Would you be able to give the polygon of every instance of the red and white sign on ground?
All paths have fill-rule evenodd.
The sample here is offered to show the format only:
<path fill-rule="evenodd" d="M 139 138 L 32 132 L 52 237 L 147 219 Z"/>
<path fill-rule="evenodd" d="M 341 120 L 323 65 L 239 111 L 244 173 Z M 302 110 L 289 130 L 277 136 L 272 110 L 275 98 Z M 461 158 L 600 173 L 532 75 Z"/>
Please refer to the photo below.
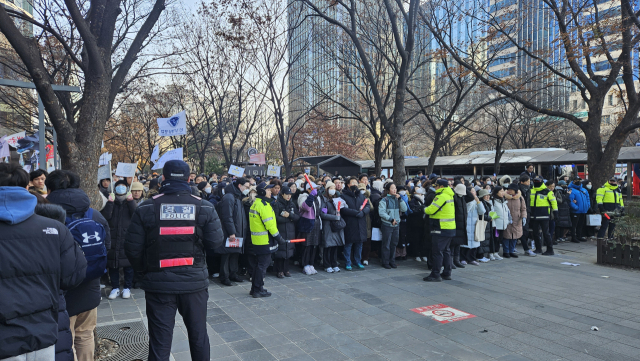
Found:
<path fill-rule="evenodd" d="M 443 304 L 434 305 L 412 309 L 411 311 L 418 313 L 431 318 L 436 321 L 444 324 L 471 318 L 475 317 L 477 316 L 456 309 Z"/>

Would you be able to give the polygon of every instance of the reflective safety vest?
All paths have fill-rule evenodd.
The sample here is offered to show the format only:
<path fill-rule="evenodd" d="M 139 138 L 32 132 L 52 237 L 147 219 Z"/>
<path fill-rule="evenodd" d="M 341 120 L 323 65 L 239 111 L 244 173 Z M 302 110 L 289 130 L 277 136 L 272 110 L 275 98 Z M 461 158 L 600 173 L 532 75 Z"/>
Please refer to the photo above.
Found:
<path fill-rule="evenodd" d="M 611 211 L 615 211 L 619 207 L 624 207 L 623 199 L 622 195 L 618 190 L 618 185 L 612 186 L 608 182 L 596 191 L 596 199 L 600 212 Z"/>
<path fill-rule="evenodd" d="M 275 218 L 275 214 L 271 205 L 267 199 L 260 197 L 258 197 L 253 203 L 249 211 L 249 222 L 251 234 L 251 239 L 253 246 L 253 251 L 257 254 L 264 254 L 276 252 L 278 246 L 277 242 L 273 241 L 272 238 L 279 237 L 279 232 L 277 226 L 277 222 Z"/>
<path fill-rule="evenodd" d="M 173 267 L 205 267 L 205 255 L 202 240 L 202 231 L 197 222 L 202 202 L 201 198 L 187 194 L 160 194 L 152 198 L 154 206 L 154 216 L 156 225 L 147 236 L 146 247 L 146 271 L 156 272 Z"/>
<path fill-rule="evenodd" d="M 429 215 L 431 224 L 431 233 L 451 237 L 455 235 L 456 226 L 455 219 L 454 193 L 450 187 L 444 187 L 436 190 L 436 196 L 430 206 L 424 209 L 425 214 Z"/>
<path fill-rule="evenodd" d="M 539 220 L 549 219 L 550 213 L 558 210 L 557 201 L 552 191 L 551 192 L 543 183 L 540 187 L 536 187 L 531 189 L 530 199 L 531 217 L 533 219 L 541 219 Z"/>

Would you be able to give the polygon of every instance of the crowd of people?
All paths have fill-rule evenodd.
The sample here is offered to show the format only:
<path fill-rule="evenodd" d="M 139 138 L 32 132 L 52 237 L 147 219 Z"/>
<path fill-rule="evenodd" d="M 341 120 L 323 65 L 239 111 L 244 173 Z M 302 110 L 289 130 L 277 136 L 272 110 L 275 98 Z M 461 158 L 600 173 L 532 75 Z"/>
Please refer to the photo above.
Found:
<path fill-rule="evenodd" d="M 613 178 L 599 188 L 577 176 L 546 180 L 534 173 L 531 165 L 515 180 L 509 176 L 468 179 L 460 175 L 450 179 L 420 173 L 399 185 L 381 175 L 313 176 L 301 173 L 284 178 L 196 174 L 182 161 L 168 161 L 160 175 L 154 173 L 121 178 L 114 175 L 97 183 L 102 204 L 94 210 L 75 173 L 66 170 L 25 172 L 18 164 L 0 163 L 0 228 L 0 288 L 17 296 L 1 298 L 0 359 L 34 360 L 93 360 L 97 308 L 101 300 L 101 288 L 110 287 L 108 299 L 129 298 L 133 287 L 145 290 L 150 339 L 149 360 L 168 360 L 176 310 L 182 314 L 189 334 L 192 360 L 209 360 L 209 348 L 206 330 L 206 308 L 209 278 L 229 287 L 250 280 L 252 298 L 271 296 L 263 282 L 270 269 L 277 278 L 292 277 L 293 269 L 310 276 L 318 273 L 316 267 L 327 273 L 367 269 L 377 263 L 385 269 L 397 268 L 401 260 L 414 259 L 432 272 L 423 281 L 434 282 L 452 279 L 452 270 L 522 256 L 554 255 L 553 246 L 563 241 L 584 242 L 591 236 L 613 238 L 615 218 L 625 211 L 617 179 Z M 598 230 L 585 223 L 588 214 L 602 215 L 602 223 Z"/>

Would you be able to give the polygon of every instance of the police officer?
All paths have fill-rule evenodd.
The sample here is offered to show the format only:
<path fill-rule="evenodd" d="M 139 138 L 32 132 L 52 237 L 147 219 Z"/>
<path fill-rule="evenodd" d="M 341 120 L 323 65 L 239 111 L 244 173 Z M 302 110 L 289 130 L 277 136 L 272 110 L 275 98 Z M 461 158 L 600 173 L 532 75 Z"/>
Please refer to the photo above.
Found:
<path fill-rule="evenodd" d="M 436 195 L 432 203 L 424 211 L 429 217 L 432 240 L 432 270 L 431 274 L 422 280 L 429 282 L 441 282 L 442 279 L 451 280 L 452 260 L 449 248 L 452 240 L 456 233 L 454 194 L 453 190 L 449 186 L 449 182 L 445 179 L 439 179 L 435 185 Z M 440 274 L 441 268 L 444 263 L 444 272 Z"/>
<path fill-rule="evenodd" d="M 188 183 L 190 167 L 184 162 L 179 160 L 171 160 L 166 163 L 163 169 L 164 180 L 158 195 L 142 203 L 134 212 L 125 240 L 125 252 L 134 270 L 142 273 L 141 287 L 145 292 L 149 334 L 149 361 L 169 361 L 176 313 L 177 309 L 182 316 L 187 329 L 192 360 L 210 360 L 210 348 L 206 325 L 208 293 L 208 275 L 205 259 L 205 249 L 212 250 L 220 247 L 223 241 L 221 226 L 217 213 L 211 203 L 191 194 L 191 188 Z"/>
<path fill-rule="evenodd" d="M 612 219 L 614 215 L 621 215 L 624 211 L 624 205 L 617 181 L 615 177 L 613 177 L 600 188 L 596 191 L 596 200 L 599 211 L 602 215 L 602 220 L 601 227 L 598 233 L 598 238 L 604 238 L 606 233 L 608 228 L 608 238 L 612 238 L 614 233 L 615 225 Z"/>
<path fill-rule="evenodd" d="M 530 197 L 530 207 L 531 211 L 530 222 L 530 228 L 532 232 L 536 247 L 535 253 L 546 255 L 554 255 L 553 246 L 549 231 L 550 211 L 552 211 L 555 219 L 558 219 L 558 210 L 557 201 L 552 191 L 549 190 L 544 183 L 544 179 L 538 175 L 533 181 L 534 186 L 531 190 Z M 542 242 L 540 232 L 542 232 L 542 237 L 546 246 L 546 251 L 542 254 Z"/>
<path fill-rule="evenodd" d="M 252 246 L 253 245 L 249 259 L 253 270 L 252 283 L 250 294 L 255 298 L 271 296 L 271 293 L 264 289 L 264 277 L 271 260 L 271 254 L 277 251 L 278 247 L 278 243 L 287 242 L 283 240 L 279 233 L 274 211 L 271 205 L 271 189 L 275 186 L 274 184 L 266 185 L 263 182 L 257 189 L 257 198 L 253 203 L 249 211 L 249 220 L 251 235 Z"/>

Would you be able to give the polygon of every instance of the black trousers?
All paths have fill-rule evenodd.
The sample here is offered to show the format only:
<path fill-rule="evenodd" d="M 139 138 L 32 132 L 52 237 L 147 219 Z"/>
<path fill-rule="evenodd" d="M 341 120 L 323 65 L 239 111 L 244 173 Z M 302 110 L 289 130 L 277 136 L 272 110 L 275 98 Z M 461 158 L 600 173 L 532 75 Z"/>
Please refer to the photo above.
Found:
<path fill-rule="evenodd" d="M 572 224 L 571 231 L 571 236 L 573 240 L 578 240 L 583 237 L 583 233 L 585 226 L 586 214 L 577 214 L 573 213 L 575 214 L 571 214 L 571 220 Z"/>
<path fill-rule="evenodd" d="M 612 220 L 608 219 L 603 215 L 602 217 L 602 221 L 600 229 L 597 236 L 599 238 L 604 238 L 607 231 L 608 229 L 608 238 L 613 238 L 615 227 L 615 223 L 612 222 Z"/>
<path fill-rule="evenodd" d="M 168 361 L 170 357 L 176 310 L 182 315 L 188 334 L 191 360 L 204 361 L 210 359 L 210 346 L 206 326 L 208 290 L 206 289 L 198 292 L 183 294 L 166 294 L 145 292 L 146 306 L 146 311 L 148 319 L 149 339 L 149 361 Z"/>
<path fill-rule="evenodd" d="M 274 262 L 274 271 L 277 273 L 283 272 L 284 273 L 289 272 L 289 259 L 275 259 Z"/>
<path fill-rule="evenodd" d="M 303 267 L 309 265 L 313 266 L 315 260 L 316 250 L 316 246 L 312 246 L 309 245 L 305 246 L 302 252 L 301 262 L 301 266 Z"/>
<path fill-rule="evenodd" d="M 239 253 L 232 253 L 230 254 L 221 254 L 220 275 L 221 280 L 237 279 Z"/>
<path fill-rule="evenodd" d="M 338 253 L 338 246 L 333 246 L 335 247 L 325 247 L 323 251 L 323 268 L 328 269 L 326 268 L 332 267 L 330 268 L 338 267 L 338 259 L 337 261 Z"/>
<path fill-rule="evenodd" d="M 531 222 L 531 228 L 537 251 L 542 251 L 542 241 L 543 239 L 548 251 L 553 251 L 553 246 L 551 238 L 549 232 L 549 219 L 545 219 L 539 220 L 534 218 Z M 542 237 L 540 236 L 542 232 Z"/>
<path fill-rule="evenodd" d="M 452 265 L 452 257 L 450 251 L 450 244 L 453 237 L 447 237 L 435 234 L 432 234 L 432 255 L 431 259 L 432 263 L 432 267 L 431 276 L 436 278 L 441 276 L 440 271 L 442 266 L 444 265 L 444 270 L 441 275 L 449 276 L 451 275 Z"/>
<path fill-rule="evenodd" d="M 495 229 L 492 229 L 492 232 L 494 232 L 494 234 L 490 242 L 490 253 L 499 253 L 500 249 L 500 246 L 503 242 L 503 235 L 504 231 L 502 230 L 497 230 L 498 234 L 498 237 L 495 237 Z"/>
<path fill-rule="evenodd" d="M 251 291 L 256 292 L 260 292 L 263 290 L 264 282 L 266 271 L 271 261 L 271 254 L 260 254 L 258 255 L 252 255 L 249 257 L 249 261 L 253 270 L 252 279 L 252 284 Z"/>
<path fill-rule="evenodd" d="M 214 251 L 210 250 L 205 250 L 206 252 L 206 260 L 208 271 L 209 276 L 211 276 L 215 273 L 217 273 L 215 271 L 220 269 L 220 257 L 219 255 L 214 253 Z"/>
<path fill-rule="evenodd" d="M 523 226 L 523 234 L 520 238 L 520 239 L 523 249 L 525 252 L 529 250 L 528 240 L 529 238 L 529 230 L 531 226 L 529 222 L 530 222 L 530 219 L 527 219 L 525 226 Z"/>

